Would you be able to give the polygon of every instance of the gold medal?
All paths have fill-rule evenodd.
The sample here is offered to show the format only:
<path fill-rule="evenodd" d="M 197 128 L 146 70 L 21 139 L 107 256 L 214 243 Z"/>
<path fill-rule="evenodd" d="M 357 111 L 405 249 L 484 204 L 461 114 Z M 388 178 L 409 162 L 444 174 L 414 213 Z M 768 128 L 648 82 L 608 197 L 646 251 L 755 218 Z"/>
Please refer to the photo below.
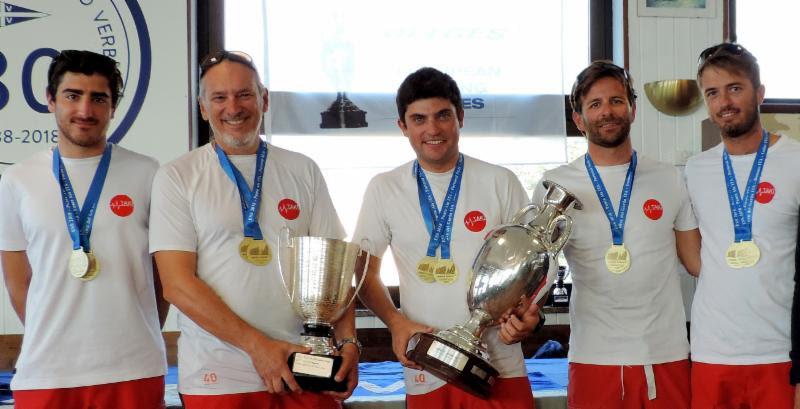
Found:
<path fill-rule="evenodd" d="M 83 277 L 78 277 L 83 281 L 90 281 L 96 278 L 99 272 L 99 262 L 91 250 L 89 253 L 86 253 L 89 261 L 87 272 Z"/>
<path fill-rule="evenodd" d="M 747 241 L 736 242 L 730 245 L 726 252 L 725 258 L 728 265 L 732 268 L 746 268 L 754 266 L 760 260 L 760 250 L 756 244 L 751 240 L 745 240 Z"/>
<path fill-rule="evenodd" d="M 89 266 L 89 259 L 87 253 L 84 252 L 82 248 L 71 251 L 68 263 L 68 270 L 71 275 L 77 278 L 83 277 L 87 274 Z"/>
<path fill-rule="evenodd" d="M 443 284 L 449 284 L 455 281 L 458 276 L 458 272 L 455 263 L 450 259 L 439 259 L 434 268 L 433 275 L 436 281 Z"/>
<path fill-rule="evenodd" d="M 246 250 L 247 260 L 251 263 L 258 266 L 265 266 L 271 261 L 272 257 L 271 249 L 265 240 L 251 239 L 250 243 Z"/>
<path fill-rule="evenodd" d="M 623 244 L 617 245 L 612 245 L 606 253 L 605 256 L 605 263 L 609 271 L 615 274 L 620 274 L 625 272 L 630 268 L 631 262 L 630 254 Z"/>
<path fill-rule="evenodd" d="M 428 283 L 432 283 L 436 281 L 434 277 L 434 269 L 437 264 L 437 260 L 433 257 L 425 256 L 418 262 L 417 267 L 417 275 L 423 282 Z"/>
<path fill-rule="evenodd" d="M 240 242 L 239 247 L 239 251 L 240 257 L 244 260 L 248 262 L 250 262 L 249 258 L 248 257 L 248 249 L 253 240 L 252 237 L 244 237 L 244 239 Z"/>

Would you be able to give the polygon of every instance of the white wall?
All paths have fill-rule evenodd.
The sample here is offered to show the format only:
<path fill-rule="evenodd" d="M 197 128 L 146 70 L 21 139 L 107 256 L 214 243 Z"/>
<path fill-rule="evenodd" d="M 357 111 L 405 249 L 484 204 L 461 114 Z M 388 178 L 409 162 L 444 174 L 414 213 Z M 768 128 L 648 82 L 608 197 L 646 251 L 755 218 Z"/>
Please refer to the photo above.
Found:
<path fill-rule="evenodd" d="M 701 142 L 701 121 L 708 116 L 703 106 L 691 116 L 675 117 L 658 112 L 648 101 L 644 91 L 644 84 L 652 81 L 672 79 L 695 79 L 698 54 L 707 47 L 723 41 L 723 0 L 717 0 L 715 18 L 703 18 L 639 17 L 637 12 L 638 0 L 628 0 L 628 55 L 629 71 L 634 80 L 638 98 L 636 119 L 632 127 L 631 137 L 636 150 L 644 155 L 682 167 L 688 157 L 700 152 Z M 688 320 L 696 280 L 684 273 L 681 281 Z"/>

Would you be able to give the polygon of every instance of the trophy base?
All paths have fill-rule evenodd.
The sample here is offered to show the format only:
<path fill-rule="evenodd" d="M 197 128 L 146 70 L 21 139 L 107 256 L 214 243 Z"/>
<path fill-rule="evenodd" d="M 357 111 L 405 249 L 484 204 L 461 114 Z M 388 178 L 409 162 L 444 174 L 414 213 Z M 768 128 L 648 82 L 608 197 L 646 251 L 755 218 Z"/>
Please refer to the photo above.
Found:
<path fill-rule="evenodd" d="M 346 380 L 337 383 L 334 378 L 342 364 L 342 356 L 334 356 L 297 353 L 292 353 L 289 357 L 288 364 L 298 385 L 304 390 L 313 391 L 326 391 L 343 392 L 347 390 L 347 385 Z"/>
<path fill-rule="evenodd" d="M 416 333 L 409 341 L 409 348 L 406 353 L 406 357 L 420 365 L 436 376 L 453 384 L 466 391 L 485 399 L 489 397 L 492 386 L 499 373 L 493 366 L 480 357 L 450 342 L 429 333 Z"/>

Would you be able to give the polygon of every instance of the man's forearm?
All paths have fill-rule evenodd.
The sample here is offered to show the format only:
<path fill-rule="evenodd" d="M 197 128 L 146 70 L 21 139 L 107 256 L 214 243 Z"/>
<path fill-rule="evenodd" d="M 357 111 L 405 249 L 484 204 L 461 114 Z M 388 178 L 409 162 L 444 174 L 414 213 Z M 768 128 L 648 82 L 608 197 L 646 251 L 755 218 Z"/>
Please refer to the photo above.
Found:
<path fill-rule="evenodd" d="M 268 338 L 265 334 L 250 325 L 238 316 L 216 293 L 213 289 L 195 275 L 196 257 L 193 252 L 157 252 L 155 256 L 158 263 L 162 283 L 164 290 L 164 298 L 174 305 L 199 326 L 218 338 L 248 352 L 252 351 L 259 337 Z M 186 253 L 180 255 L 165 253 Z M 186 257 L 191 254 L 191 261 Z"/>
<path fill-rule="evenodd" d="M 5 282 L 12 306 L 23 325 L 25 324 L 26 306 L 26 301 L 32 273 L 32 271 L 25 251 L 1 251 L 0 256 Z"/>

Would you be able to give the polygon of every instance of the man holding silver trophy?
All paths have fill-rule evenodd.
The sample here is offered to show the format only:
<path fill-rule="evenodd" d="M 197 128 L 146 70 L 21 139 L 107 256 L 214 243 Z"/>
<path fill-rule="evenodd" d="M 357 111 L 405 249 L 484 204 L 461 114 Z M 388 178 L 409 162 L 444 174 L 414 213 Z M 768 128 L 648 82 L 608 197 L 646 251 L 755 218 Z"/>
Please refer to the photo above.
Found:
<path fill-rule="evenodd" d="M 517 211 L 528 202 L 519 180 L 509 170 L 460 154 L 458 145 L 464 114 L 459 88 L 450 76 L 432 68 L 423 68 L 408 76 L 400 87 L 396 98 L 399 116 L 398 125 L 416 153 L 416 160 L 373 178 L 367 188 L 353 240 L 368 239 L 372 256 L 360 297 L 388 327 L 392 334 L 393 350 L 404 368 L 408 408 L 455 407 L 488 408 L 532 408 L 534 404 L 519 341 L 532 331 L 539 321 L 539 311 L 535 304 L 526 305 L 499 326 L 477 329 L 479 343 L 487 343 L 490 362 L 481 354 L 470 354 L 442 338 L 431 332 L 466 322 L 470 317 L 467 295 L 473 281 L 470 266 L 492 227 L 510 222 Z M 402 312 L 395 308 L 380 277 L 380 256 L 391 246 L 399 274 Z M 428 343 L 421 355 L 430 358 L 424 365 L 407 357 L 414 356 L 415 342 Z M 429 365 L 435 362 L 441 363 L 436 372 Z M 445 380 L 432 373 L 453 375 Z"/>
<path fill-rule="evenodd" d="M 215 140 L 162 167 L 155 177 L 151 210 L 150 250 L 154 253 L 163 282 L 165 297 L 179 309 L 179 390 L 186 408 L 244 408 L 267 407 L 294 408 L 341 408 L 341 401 L 350 395 L 357 383 L 359 346 L 355 338 L 354 308 L 342 301 L 352 286 L 347 273 L 338 275 L 347 285 L 330 287 L 338 303 L 317 322 L 304 322 L 291 305 L 279 264 L 284 247 L 307 245 L 305 240 L 281 239 L 282 232 L 335 239 L 345 236 L 318 166 L 307 157 L 264 143 L 258 133 L 263 114 L 268 109 L 268 95 L 249 56 L 243 52 L 223 51 L 207 57 L 200 67 L 199 102 L 203 118 L 209 121 Z M 335 377 L 340 392 L 302 393 L 299 376 L 322 381 Z M 348 266 L 356 252 L 337 246 L 345 256 L 326 265 Z M 340 350 L 334 353 L 330 345 L 330 321 L 339 318 L 334 329 Z M 316 339 L 322 350 L 341 358 L 310 354 L 315 350 L 303 339 Z M 310 269 L 302 271 L 314 278 L 321 276 Z M 301 331 L 312 332 L 301 338 Z"/>
<path fill-rule="evenodd" d="M 583 211 L 575 213 L 572 234 L 564 249 L 573 279 L 573 290 L 570 302 L 570 335 L 568 403 L 571 408 L 688 408 L 690 400 L 688 345 L 684 310 L 679 279 L 679 256 L 690 273 L 697 275 L 699 268 L 699 234 L 683 178 L 676 167 L 640 156 L 633 150 L 629 132 L 636 113 L 635 94 L 630 76 L 626 70 L 607 61 L 596 61 L 577 76 L 570 98 L 573 109 L 573 120 L 588 140 L 588 153 L 575 161 L 545 173 L 543 179 L 557 182 L 582 199 Z M 544 186 L 537 186 L 532 201 L 537 202 L 545 195 Z"/>

